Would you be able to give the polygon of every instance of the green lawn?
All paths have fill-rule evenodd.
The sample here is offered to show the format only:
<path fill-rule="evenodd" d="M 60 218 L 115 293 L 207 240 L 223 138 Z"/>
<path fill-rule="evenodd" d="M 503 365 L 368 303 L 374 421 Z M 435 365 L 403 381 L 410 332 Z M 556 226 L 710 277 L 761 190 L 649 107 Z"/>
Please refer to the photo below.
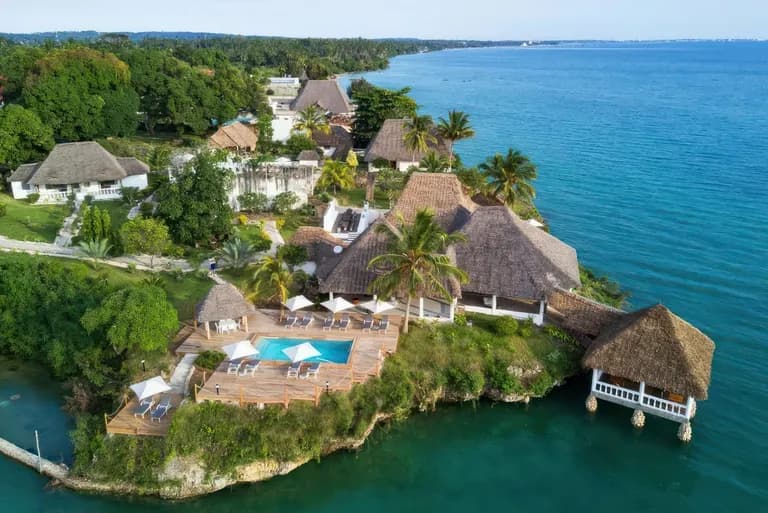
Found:
<path fill-rule="evenodd" d="M 33 205 L 24 201 L 16 200 L 4 193 L 0 193 L 0 203 L 4 203 L 8 209 L 6 215 L 0 218 L 0 235 L 19 240 L 41 242 L 53 242 L 57 234 L 70 210 L 67 205 Z"/>
<path fill-rule="evenodd" d="M 126 204 L 121 200 L 109 200 L 107 201 L 103 201 L 93 202 L 92 205 L 97 206 L 108 211 L 110 215 L 112 229 L 118 231 L 123 224 L 127 221 L 127 216 L 132 206 Z"/>
<path fill-rule="evenodd" d="M 354 188 L 344 191 L 337 191 L 335 196 L 339 205 L 345 206 L 362 207 L 365 201 L 366 192 L 365 188 Z M 374 201 L 372 206 L 375 208 L 389 208 L 390 203 L 386 193 L 378 188 L 376 188 L 374 192 Z"/>

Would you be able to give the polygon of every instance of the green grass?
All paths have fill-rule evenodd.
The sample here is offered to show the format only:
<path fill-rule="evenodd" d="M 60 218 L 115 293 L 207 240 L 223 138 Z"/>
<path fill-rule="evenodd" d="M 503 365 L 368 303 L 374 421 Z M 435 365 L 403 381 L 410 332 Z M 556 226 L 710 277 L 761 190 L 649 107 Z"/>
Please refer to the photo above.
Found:
<path fill-rule="evenodd" d="M 107 210 L 110 215 L 112 229 L 119 232 L 120 227 L 127 221 L 127 216 L 132 206 L 126 204 L 121 200 L 109 200 L 107 201 L 102 201 L 94 202 L 93 205 Z"/>
<path fill-rule="evenodd" d="M 38 242 L 53 242 L 59 230 L 62 226 L 64 219 L 70 213 L 70 208 L 66 205 L 33 205 L 23 201 L 17 200 L 4 193 L 0 193 L 0 203 L 4 203 L 8 209 L 6 215 L 0 218 L 0 235 L 13 239 Z"/>
<path fill-rule="evenodd" d="M 365 188 L 354 188 L 344 191 L 337 191 L 335 197 L 339 205 L 344 206 L 362 207 L 365 201 L 366 192 Z M 390 203 L 386 193 L 378 188 L 375 188 L 374 195 L 374 201 L 372 206 L 375 208 L 389 208 Z"/>

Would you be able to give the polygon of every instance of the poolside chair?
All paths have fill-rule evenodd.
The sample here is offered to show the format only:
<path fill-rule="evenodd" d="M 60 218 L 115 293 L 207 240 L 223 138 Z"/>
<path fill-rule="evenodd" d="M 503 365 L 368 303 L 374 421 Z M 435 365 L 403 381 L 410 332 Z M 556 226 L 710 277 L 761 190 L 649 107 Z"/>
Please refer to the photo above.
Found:
<path fill-rule="evenodd" d="M 298 326 L 299 329 L 305 329 L 311 324 L 313 320 L 313 316 L 310 314 L 305 316 L 299 321 Z"/>
<path fill-rule="evenodd" d="M 294 314 L 289 314 L 286 318 L 283 323 L 283 326 L 287 328 L 293 328 L 297 321 L 297 316 Z"/>
<path fill-rule="evenodd" d="M 227 374 L 232 375 L 237 375 L 243 362 L 238 360 L 239 361 L 233 361 L 229 362 L 227 369 Z"/>
<path fill-rule="evenodd" d="M 370 316 L 368 316 L 364 318 L 362 326 L 362 331 L 365 332 L 370 332 L 372 328 L 373 324 L 373 318 Z"/>
<path fill-rule="evenodd" d="M 168 412 L 172 407 L 171 400 L 172 399 L 168 398 L 156 407 L 151 413 L 151 422 L 157 421 L 159 423 L 161 420 Z"/>
<path fill-rule="evenodd" d="M 329 331 L 332 329 L 334 322 L 333 315 L 328 315 L 330 316 L 325 317 L 323 321 L 323 325 L 322 327 L 323 331 Z"/>
<path fill-rule="evenodd" d="M 253 375 L 258 368 L 260 364 L 260 360 L 251 360 L 253 361 L 246 362 L 242 369 L 240 370 L 239 375 L 241 376 L 245 376 L 249 374 Z"/>
<path fill-rule="evenodd" d="M 134 410 L 133 413 L 134 417 L 139 417 L 143 418 L 150 411 L 154 404 L 154 401 L 149 399 L 141 400 L 139 404 Z"/>
<path fill-rule="evenodd" d="M 302 363 L 303 362 L 292 362 L 288 369 L 286 377 L 289 378 L 293 377 L 294 378 L 298 378 Z"/>
<path fill-rule="evenodd" d="M 350 318 L 348 314 L 344 314 L 341 319 L 337 322 L 336 328 L 341 331 L 346 331 L 348 328 L 350 322 Z"/>
<path fill-rule="evenodd" d="M 308 367 L 304 373 L 299 377 L 302 379 L 317 378 L 320 367 L 320 362 L 312 362 Z"/>
<path fill-rule="evenodd" d="M 389 320 L 388 316 L 383 316 L 378 325 L 376 329 L 377 332 L 386 334 L 389 326 Z"/>

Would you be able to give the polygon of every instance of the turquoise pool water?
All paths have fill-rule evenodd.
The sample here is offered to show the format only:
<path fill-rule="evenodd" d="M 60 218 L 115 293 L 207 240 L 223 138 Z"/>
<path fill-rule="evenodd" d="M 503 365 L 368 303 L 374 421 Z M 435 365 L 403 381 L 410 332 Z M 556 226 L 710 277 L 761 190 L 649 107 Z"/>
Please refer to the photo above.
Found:
<path fill-rule="evenodd" d="M 257 347 L 259 351 L 261 359 L 267 360 L 290 361 L 283 350 L 293 346 L 307 342 L 311 343 L 322 355 L 310 358 L 304 361 L 311 362 L 323 362 L 338 363 L 342 364 L 347 363 L 352 346 L 353 340 L 323 340 L 303 338 L 277 337 L 262 337 L 260 342 Z"/>

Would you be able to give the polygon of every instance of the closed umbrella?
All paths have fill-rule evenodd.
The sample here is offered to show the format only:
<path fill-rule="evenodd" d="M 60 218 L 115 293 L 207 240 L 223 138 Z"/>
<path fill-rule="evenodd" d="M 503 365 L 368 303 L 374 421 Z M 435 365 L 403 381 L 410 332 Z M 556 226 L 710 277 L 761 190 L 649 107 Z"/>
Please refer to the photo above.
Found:
<path fill-rule="evenodd" d="M 136 395 L 140 401 L 158 394 L 170 391 L 171 387 L 167 384 L 161 376 L 157 376 L 129 386 Z"/>
<path fill-rule="evenodd" d="M 313 305 L 314 303 L 302 295 L 298 295 L 288 299 L 283 305 L 291 311 L 296 311 Z"/>
<path fill-rule="evenodd" d="M 359 306 L 369 311 L 373 314 L 378 314 L 395 308 L 395 305 L 388 302 L 379 300 L 371 300 L 363 303 Z"/>
<path fill-rule="evenodd" d="M 304 343 L 296 345 L 283 349 L 283 352 L 290 358 L 292 362 L 299 362 L 314 357 L 322 355 L 310 342 L 304 342 Z"/>
<path fill-rule="evenodd" d="M 258 353 L 249 340 L 239 341 L 222 347 L 222 351 L 226 353 L 229 360 L 238 360 L 252 356 Z"/>
<path fill-rule="evenodd" d="M 354 307 L 354 305 L 342 297 L 336 297 L 321 303 L 321 305 L 333 313 L 337 313 Z"/>

